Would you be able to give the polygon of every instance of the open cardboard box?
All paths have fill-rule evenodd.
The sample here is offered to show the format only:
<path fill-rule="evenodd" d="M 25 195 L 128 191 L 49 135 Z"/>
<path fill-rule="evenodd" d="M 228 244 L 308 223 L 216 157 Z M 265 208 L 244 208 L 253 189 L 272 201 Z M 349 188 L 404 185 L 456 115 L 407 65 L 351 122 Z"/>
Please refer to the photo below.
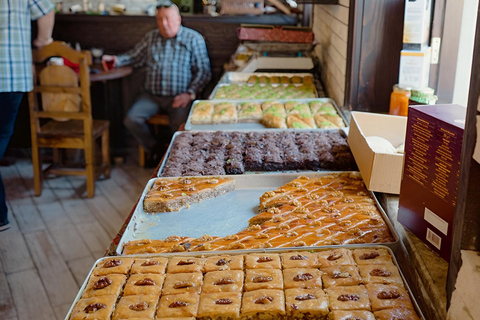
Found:
<path fill-rule="evenodd" d="M 352 112 L 348 138 L 348 143 L 353 154 L 366 186 L 368 190 L 395 194 L 399 194 L 403 170 L 404 155 L 400 153 L 396 154 L 376 153 L 372 150 L 367 142 L 366 137 L 373 136 L 378 136 L 386 139 L 390 141 L 394 147 L 398 147 L 405 142 L 407 117 L 361 112 Z"/>

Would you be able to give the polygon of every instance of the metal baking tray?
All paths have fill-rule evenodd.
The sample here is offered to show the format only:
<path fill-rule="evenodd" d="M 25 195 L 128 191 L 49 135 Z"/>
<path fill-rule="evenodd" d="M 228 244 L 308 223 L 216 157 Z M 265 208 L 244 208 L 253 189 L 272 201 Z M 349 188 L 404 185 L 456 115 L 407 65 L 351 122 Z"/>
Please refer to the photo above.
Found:
<path fill-rule="evenodd" d="M 205 234 L 222 237 L 236 233 L 248 227 L 248 220 L 258 213 L 259 199 L 264 192 L 278 188 L 301 175 L 311 177 L 322 177 L 333 172 L 310 172 L 306 173 L 257 174 L 230 176 L 235 178 L 235 190 L 216 198 L 206 200 L 175 212 L 164 212 L 156 214 L 144 213 L 143 204 L 145 196 L 152 186 L 155 179 L 149 180 L 120 241 L 116 250 L 117 254 L 122 254 L 124 244 L 132 240 L 149 239 L 159 240 L 173 235 L 197 238 Z M 395 241 L 390 243 L 382 243 L 396 248 L 399 238 L 395 231 L 393 226 L 388 217 L 372 192 L 370 192 Z M 220 219 L 217 212 L 223 212 Z M 162 178 L 166 179 L 179 179 L 177 178 Z"/>
<path fill-rule="evenodd" d="M 269 73 L 265 72 L 265 73 L 231 72 L 225 72 L 219 81 L 218 84 L 246 83 L 251 76 L 255 76 L 260 77 L 262 76 L 271 77 L 275 76 L 280 77 L 284 76 L 291 77 L 295 76 L 304 77 L 309 76 L 313 78 L 313 73 Z"/>
<path fill-rule="evenodd" d="M 163 158 L 157 173 L 157 176 L 160 177 L 167 162 L 175 142 L 176 138 L 185 132 L 178 131 L 173 134 L 171 141 Z M 261 129 L 257 129 L 247 130 L 250 131 L 260 132 L 283 131 L 289 130 L 293 131 L 310 132 L 308 131 L 318 132 L 318 129 L 271 129 L 263 128 Z M 313 172 L 306 170 L 307 171 L 291 170 L 289 171 L 246 171 L 245 174 L 266 173 L 272 174 L 282 172 Z M 344 137 L 348 136 L 349 127 L 339 129 L 321 129 L 323 130 L 338 131 Z M 224 130 L 204 130 L 201 132 L 231 131 L 243 131 L 241 130 L 228 129 Z M 201 131 L 193 131 L 193 130 L 189 133 L 196 133 Z"/>
<path fill-rule="evenodd" d="M 297 252 L 305 251 L 312 252 L 318 252 L 341 248 L 346 248 L 351 250 L 356 249 L 369 248 L 384 249 L 388 251 L 392 258 L 393 263 L 397 267 L 402 280 L 411 300 L 416 312 L 420 319 L 425 320 L 424 316 L 415 297 L 412 292 L 408 283 L 399 265 L 395 255 L 391 248 L 381 245 L 368 245 L 356 244 L 358 245 L 340 246 L 305 247 L 303 248 L 278 248 L 256 249 L 247 250 L 227 251 L 194 252 L 150 254 L 135 255 L 123 256 L 126 258 L 139 258 L 143 259 L 148 258 L 165 257 L 170 258 L 174 256 L 201 257 L 206 257 L 225 254 L 232 255 L 240 255 L 254 253 L 285 253 L 294 251 Z M 79 290 L 70 308 L 65 317 L 65 320 L 69 320 L 74 307 L 81 297 L 96 266 L 106 260 L 113 257 L 103 257 L 96 261 L 90 270 L 85 280 Z M 123 257 L 119 257 L 120 260 Z"/>
<path fill-rule="evenodd" d="M 218 100 L 215 98 L 215 94 L 216 96 L 218 89 L 222 87 L 232 85 L 228 83 L 218 83 L 214 88 L 208 98 L 210 100 Z M 276 87 L 281 86 L 285 87 L 291 85 L 289 84 L 270 84 L 271 86 Z M 314 83 L 312 85 L 314 89 L 314 94 L 316 99 L 318 96 L 318 92 L 316 87 Z M 237 85 L 246 86 L 248 86 L 252 87 L 253 85 L 254 84 L 241 83 Z M 302 84 L 293 84 L 293 85 L 298 87 L 299 86 L 304 85 Z M 274 98 L 270 99 L 268 100 L 277 100 Z M 260 84 L 261 86 L 263 85 L 261 84 Z"/>
<path fill-rule="evenodd" d="M 259 122 L 240 122 L 228 124 L 191 124 L 191 115 L 195 105 L 200 102 L 204 101 L 208 101 L 215 105 L 216 104 L 227 102 L 237 106 L 245 102 L 255 102 L 261 104 L 268 101 L 277 101 L 283 104 L 290 101 L 294 101 L 307 104 L 313 101 L 320 101 L 324 103 L 330 102 L 334 107 L 337 113 L 342 119 L 346 127 L 349 125 L 343 113 L 332 98 L 311 98 L 307 99 L 250 99 L 228 100 L 221 99 L 210 101 L 212 100 L 198 100 L 194 101 L 185 125 L 185 131 L 194 130 L 198 131 L 209 130 L 244 130 L 271 129 L 273 128 L 267 128 Z M 318 130 L 332 130 L 330 129 L 315 129 Z"/>

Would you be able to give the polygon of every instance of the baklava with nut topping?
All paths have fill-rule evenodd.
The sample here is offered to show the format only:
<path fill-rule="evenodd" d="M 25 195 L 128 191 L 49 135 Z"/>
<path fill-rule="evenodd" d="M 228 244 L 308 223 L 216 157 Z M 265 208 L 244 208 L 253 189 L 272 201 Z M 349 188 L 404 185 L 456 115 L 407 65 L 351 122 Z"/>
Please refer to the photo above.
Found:
<path fill-rule="evenodd" d="M 243 271 L 239 270 L 227 270 L 225 271 L 215 271 L 209 272 L 204 275 L 202 293 L 228 292 L 243 292 L 244 275 Z"/>
<path fill-rule="evenodd" d="M 331 312 L 330 312 L 328 316 L 328 320 L 374 320 L 376 319 L 373 314 L 369 311 L 353 310 L 335 310 Z"/>
<path fill-rule="evenodd" d="M 380 264 L 391 263 L 392 259 L 390 255 L 387 250 L 383 249 L 375 248 L 370 249 L 357 249 L 353 250 L 353 256 L 357 264 L 357 265 L 376 264 Z"/>
<path fill-rule="evenodd" d="M 364 310 L 371 311 L 371 306 L 369 296 L 366 289 L 362 284 L 358 286 L 344 286 L 346 287 L 336 286 L 325 289 L 329 299 L 330 310 Z"/>
<path fill-rule="evenodd" d="M 377 311 L 385 309 L 398 308 L 414 309 L 411 301 L 409 295 L 403 287 L 393 285 L 375 284 L 367 284 L 366 288 L 368 292 L 372 307 L 372 311 Z"/>
<path fill-rule="evenodd" d="M 283 269 L 296 268 L 315 268 L 319 266 L 315 253 L 305 252 L 290 252 L 288 253 L 281 253 L 280 255 Z"/>
<path fill-rule="evenodd" d="M 356 266 L 340 265 L 332 267 L 324 268 L 321 269 L 323 273 L 322 278 L 325 289 L 333 286 L 356 286 L 362 283 L 362 280 L 359 274 L 359 272 Z"/>
<path fill-rule="evenodd" d="M 168 179 L 162 178 L 158 178 L 146 195 L 143 203 L 144 211 L 149 213 L 162 212 L 178 211 L 182 208 L 195 203 L 208 199 L 220 196 L 235 189 L 235 179 L 228 177 L 211 177 L 207 178 L 199 177 L 191 177 L 189 178 Z"/>
<path fill-rule="evenodd" d="M 164 274 L 165 272 L 168 261 L 168 258 L 158 257 L 160 258 L 139 259 L 135 259 L 130 272 L 132 274 L 143 273 Z"/>
<path fill-rule="evenodd" d="M 200 296 L 200 301 L 197 315 L 197 319 L 202 320 L 236 320 L 240 318 L 240 312 L 242 296 L 240 292 L 219 292 L 215 293 L 202 293 Z"/>
<path fill-rule="evenodd" d="M 169 262 L 167 269 L 167 273 L 184 273 L 197 272 L 201 272 L 205 263 L 205 258 L 187 257 L 179 257 L 172 257 Z"/>
<path fill-rule="evenodd" d="M 286 289 L 297 288 L 322 288 L 322 277 L 321 279 L 322 272 L 315 268 L 293 268 L 289 269 L 284 269 L 283 272 L 284 282 L 284 286 Z"/>
<path fill-rule="evenodd" d="M 328 306 L 328 299 L 325 293 L 321 288 L 307 289 L 295 288 L 297 289 L 286 289 L 285 291 L 286 313 L 287 319 L 298 320 L 325 319 L 329 311 Z"/>
<path fill-rule="evenodd" d="M 281 269 L 280 257 L 277 253 L 271 254 L 256 254 L 252 254 L 246 255 L 245 260 L 245 269 Z"/>
<path fill-rule="evenodd" d="M 248 292 L 245 292 L 242 298 L 241 317 L 242 320 L 259 320 L 257 319 L 268 320 L 281 319 L 286 315 L 285 306 L 284 290 L 263 289 L 265 290 L 256 290 Z"/>
<path fill-rule="evenodd" d="M 262 289 L 276 289 L 283 290 L 284 287 L 283 282 L 283 278 L 282 271 L 278 269 L 245 269 L 245 276 L 244 291 L 250 291 Z"/>
<path fill-rule="evenodd" d="M 218 271 L 227 270 L 243 270 L 244 259 L 243 255 L 223 255 L 221 256 L 207 257 L 203 269 L 204 272 Z"/>
<path fill-rule="evenodd" d="M 200 294 L 203 281 L 203 274 L 200 272 L 193 272 L 191 273 L 177 273 L 171 274 L 167 273 L 162 291 L 162 295 L 167 295 L 187 293 L 193 293 Z"/>
<path fill-rule="evenodd" d="M 126 281 L 126 275 L 120 274 L 111 274 L 107 275 L 103 275 L 99 276 L 92 275 L 81 297 L 89 297 L 105 295 L 119 295 Z"/>
<path fill-rule="evenodd" d="M 124 291 L 124 296 L 131 295 L 146 295 L 153 294 L 160 295 L 163 286 L 165 275 L 161 274 L 132 274 L 129 278 L 125 286 Z"/>
<path fill-rule="evenodd" d="M 159 295 L 155 294 L 149 295 L 134 295 L 124 296 L 120 299 L 115 308 L 112 318 L 112 320 L 131 319 L 152 319 L 154 316 L 159 298 Z"/>
<path fill-rule="evenodd" d="M 390 284 L 401 286 L 403 286 L 403 281 L 396 266 L 391 262 L 383 264 L 361 265 L 358 268 L 361 276 L 363 280 L 363 283 L 367 284 L 371 283 Z"/>
<path fill-rule="evenodd" d="M 199 300 L 199 294 L 193 293 L 182 293 L 184 294 L 163 295 L 160 299 L 156 315 L 157 318 L 168 317 L 178 318 L 179 317 L 196 317 L 197 315 Z"/>
<path fill-rule="evenodd" d="M 83 298 L 78 301 L 77 302 L 72 310 L 70 320 L 110 320 L 112 312 L 114 308 L 117 297 L 116 295 L 104 295 L 102 296 L 98 296 L 87 298 Z"/>
<path fill-rule="evenodd" d="M 97 275 L 120 274 L 128 274 L 131 268 L 133 261 L 133 259 L 128 258 L 124 259 L 116 258 L 108 258 L 100 263 L 93 271 L 93 275 Z"/>

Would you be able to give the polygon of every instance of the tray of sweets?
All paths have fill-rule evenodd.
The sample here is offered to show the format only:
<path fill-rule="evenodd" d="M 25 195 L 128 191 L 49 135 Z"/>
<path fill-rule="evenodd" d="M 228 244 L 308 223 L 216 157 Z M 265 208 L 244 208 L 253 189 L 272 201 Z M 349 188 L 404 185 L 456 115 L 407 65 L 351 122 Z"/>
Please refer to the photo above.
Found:
<path fill-rule="evenodd" d="M 306 170 L 319 171 L 354 171 L 358 169 L 346 139 L 346 133 L 342 130 L 281 130 L 263 129 L 252 131 L 184 131 L 175 133 L 158 171 L 158 176 L 169 176 L 173 177 L 188 176 L 239 174 L 278 171 Z"/>
<path fill-rule="evenodd" d="M 313 99 L 290 99 L 266 100 L 262 99 L 256 100 L 249 99 L 229 100 L 198 100 L 194 101 L 185 125 L 185 130 L 192 130 L 196 131 L 205 130 L 255 130 L 267 128 L 264 121 L 269 117 L 264 118 L 264 114 L 268 114 L 267 110 L 271 107 L 276 105 L 280 105 L 280 113 L 284 111 L 283 120 L 277 124 L 271 123 L 278 127 L 282 125 L 291 129 L 311 129 L 315 128 L 324 130 L 348 127 L 348 122 L 342 112 L 333 99 L 327 98 L 315 98 Z"/>
<path fill-rule="evenodd" d="M 225 72 L 221 78 L 218 83 L 221 84 L 230 84 L 234 83 L 238 84 L 245 83 L 256 84 L 254 83 L 265 84 L 269 83 L 274 84 L 294 84 L 309 83 L 313 83 L 313 73 L 270 73 L 266 72 L 262 73 L 234 72 Z"/>
<path fill-rule="evenodd" d="M 426 320 L 405 278 L 391 249 L 381 245 L 357 245 L 348 247 L 330 246 L 321 247 L 244 250 L 233 252 L 171 253 L 100 258 L 95 262 L 66 315 L 65 320 L 90 319 L 157 319 L 179 317 L 191 319 L 360 319 L 368 320 L 393 319 Z"/>
<path fill-rule="evenodd" d="M 231 84 L 221 83 L 216 85 L 209 97 L 210 100 L 215 99 L 287 99 L 316 98 L 318 97 L 318 93 L 314 83 L 302 84 L 282 84 L 280 83 L 276 84 L 268 83 L 264 84 L 258 83 L 254 84 L 244 83 L 233 83 Z"/>
<path fill-rule="evenodd" d="M 380 243 L 395 247 L 398 242 L 398 237 L 390 221 L 373 194 L 366 189 L 358 172 L 345 172 L 341 173 L 324 172 L 320 173 L 295 173 L 259 174 L 232 176 L 167 178 L 150 179 L 141 197 L 117 248 L 117 254 L 148 253 L 184 251 L 210 251 L 276 247 L 315 246 L 336 244 L 340 245 L 360 243 Z"/>

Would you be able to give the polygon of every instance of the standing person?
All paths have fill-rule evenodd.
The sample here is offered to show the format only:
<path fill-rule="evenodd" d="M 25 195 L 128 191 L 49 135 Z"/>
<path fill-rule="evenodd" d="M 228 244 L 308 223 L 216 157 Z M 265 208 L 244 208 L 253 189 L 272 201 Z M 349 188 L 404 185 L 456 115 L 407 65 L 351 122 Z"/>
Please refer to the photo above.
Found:
<path fill-rule="evenodd" d="M 32 56 L 31 49 L 31 20 L 37 20 L 38 32 L 33 44 L 36 48 L 40 48 L 51 43 L 54 20 L 54 4 L 49 0 L 0 0 L 0 160 L 2 159 L 11 137 L 13 133 L 15 121 L 24 93 L 33 90 Z M 4 185 L 0 173 L 0 232 L 11 228 L 8 219 Z"/>
<path fill-rule="evenodd" d="M 186 119 L 188 115 L 192 101 L 211 79 L 210 63 L 204 39 L 201 34 L 193 30 L 182 26 L 180 13 L 178 7 L 169 0 L 159 0 L 157 4 L 156 18 L 158 29 L 149 31 L 135 47 L 126 53 L 116 56 L 104 56 L 104 60 L 114 60 L 114 66 L 132 65 L 136 67 L 146 67 L 146 80 L 144 86 L 144 91 L 129 111 L 123 122 L 126 126 L 148 153 L 147 164 L 156 165 L 161 156 L 161 145 L 156 141 L 149 128 L 147 122 L 152 116 L 160 112 L 168 113 L 171 133 L 172 135 Z"/>

